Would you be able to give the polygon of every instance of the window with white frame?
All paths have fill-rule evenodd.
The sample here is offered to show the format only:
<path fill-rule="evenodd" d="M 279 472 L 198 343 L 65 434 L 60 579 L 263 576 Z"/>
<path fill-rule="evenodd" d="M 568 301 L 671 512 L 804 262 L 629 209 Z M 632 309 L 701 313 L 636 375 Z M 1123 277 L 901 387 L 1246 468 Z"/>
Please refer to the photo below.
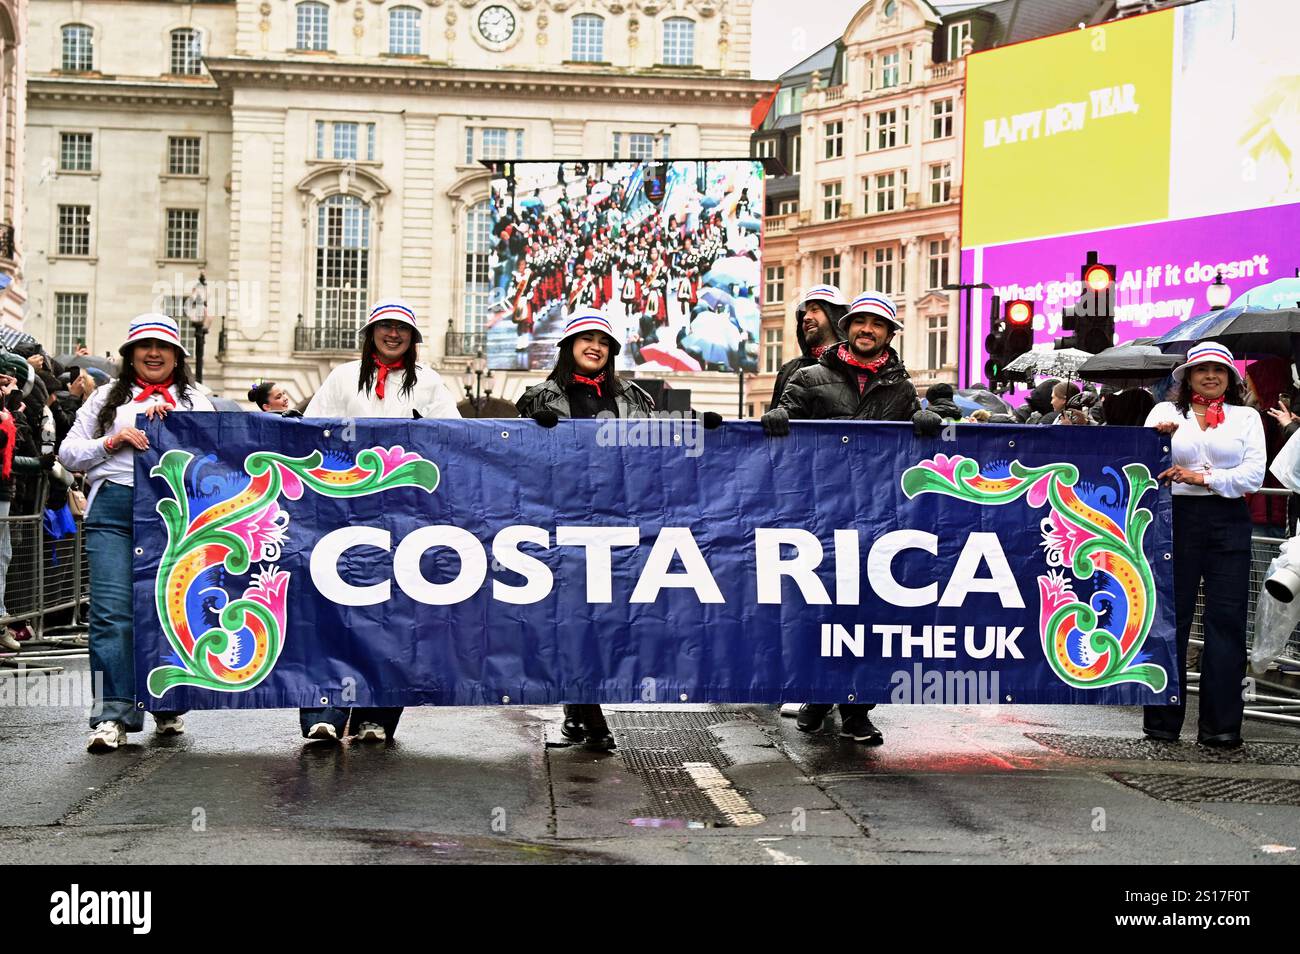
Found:
<path fill-rule="evenodd" d="M 422 52 L 421 31 L 421 12 L 417 8 L 409 6 L 399 6 L 390 10 L 388 21 L 388 53 L 398 55 L 417 55 Z"/>
<path fill-rule="evenodd" d="M 376 157 L 376 136 L 374 123 L 317 120 L 316 124 L 315 155 L 316 159 L 326 159 L 360 161 L 373 161 Z"/>
<path fill-rule="evenodd" d="M 318 347 L 333 349 L 355 349 L 357 331 L 365 317 L 369 299 L 370 255 L 370 208 L 361 198 L 350 195 L 333 195 L 320 202 L 317 208 L 314 255 L 314 315 Z"/>
<path fill-rule="evenodd" d="M 874 174 L 872 186 L 873 197 L 872 210 L 876 213 L 892 212 L 898 209 L 901 204 L 898 200 L 898 174 L 894 171 Z"/>
<path fill-rule="evenodd" d="M 933 100 L 931 104 L 932 111 L 931 116 L 932 120 L 931 139 L 937 139 L 950 138 L 953 134 L 953 125 L 954 103 L 952 97 Z"/>
<path fill-rule="evenodd" d="M 199 258 L 199 209 L 182 209 L 168 208 L 166 212 L 165 245 L 164 257 L 173 260 L 195 260 Z"/>
<path fill-rule="evenodd" d="M 329 49 L 329 9 L 327 5 L 316 0 L 298 3 L 295 9 L 296 22 L 295 45 L 298 50 L 324 51 Z"/>
<path fill-rule="evenodd" d="M 613 137 L 613 158 L 640 161 L 658 158 L 668 158 L 671 138 L 668 134 L 658 135 L 654 133 L 626 133 L 614 132 Z M 658 144 L 658 156 L 656 156 L 656 144 Z"/>
<path fill-rule="evenodd" d="M 930 204 L 941 204 L 949 201 L 951 196 L 952 176 L 952 162 L 942 162 L 930 165 Z"/>
<path fill-rule="evenodd" d="M 841 255 L 837 253 L 826 253 L 821 256 L 821 283 L 838 286 L 840 282 L 841 268 Z"/>
<path fill-rule="evenodd" d="M 580 14 L 573 18 L 571 32 L 571 60 L 579 62 L 604 62 L 603 44 L 604 34 L 604 18 L 593 14 Z"/>
<path fill-rule="evenodd" d="M 93 171 L 93 134 L 88 132 L 65 132 L 60 134 L 59 171 Z"/>
<path fill-rule="evenodd" d="M 928 245 L 928 282 L 927 289 L 932 290 L 941 289 L 944 284 L 949 284 L 949 242 L 946 238 L 941 240 L 929 240 Z"/>
<path fill-rule="evenodd" d="M 797 135 L 792 142 L 792 151 L 791 174 L 799 174 L 801 170 L 802 160 L 802 135 Z"/>
<path fill-rule="evenodd" d="M 963 21 L 962 22 L 950 24 L 947 33 L 947 51 L 949 60 L 955 60 L 965 55 L 965 44 L 971 37 L 971 21 Z"/>
<path fill-rule="evenodd" d="M 694 52 L 695 22 L 687 18 L 675 17 L 663 21 L 663 64 L 668 65 L 689 66 L 694 64 Z"/>
<path fill-rule="evenodd" d="M 901 293 L 902 289 L 895 281 L 895 271 L 896 257 L 894 245 L 877 247 L 863 252 L 862 261 L 862 283 L 864 288 L 871 288 L 892 296 L 896 290 Z"/>
<path fill-rule="evenodd" d="M 861 127 L 863 134 L 863 151 L 869 152 L 873 150 L 874 146 L 872 135 L 872 115 L 869 113 L 863 113 L 861 117 Z"/>
<path fill-rule="evenodd" d="M 773 374 L 779 371 L 782 363 L 783 329 L 776 327 L 764 328 L 764 373 Z"/>
<path fill-rule="evenodd" d="M 948 328 L 947 315 L 930 315 L 927 321 L 928 362 L 927 368 L 935 370 L 942 368 L 946 362 L 948 334 Z"/>
<path fill-rule="evenodd" d="M 772 266 L 768 265 L 765 270 L 765 291 L 764 304 L 778 304 L 784 302 L 784 287 L 785 269 L 783 265 Z"/>
<path fill-rule="evenodd" d="M 62 27 L 61 34 L 61 67 L 62 71 L 87 72 L 93 71 L 93 29 L 85 24 L 70 24 Z"/>
<path fill-rule="evenodd" d="M 798 199 L 787 199 L 778 201 L 777 212 L 778 215 L 787 215 L 792 214 L 798 211 Z"/>
<path fill-rule="evenodd" d="M 170 38 L 170 61 L 169 72 L 173 75 L 200 75 L 202 63 L 202 43 L 200 31 L 194 29 L 184 28 L 171 31 Z"/>
<path fill-rule="evenodd" d="M 898 51 L 882 54 L 880 62 L 880 88 L 887 88 L 899 85 L 900 55 Z"/>
<path fill-rule="evenodd" d="M 876 116 L 877 146 L 880 149 L 892 148 L 898 144 L 898 112 L 896 108 L 879 111 Z"/>
<path fill-rule="evenodd" d="M 67 205 L 59 204 L 57 210 L 57 254 L 63 256 L 89 256 L 91 245 L 91 207 L 87 205 Z"/>
<path fill-rule="evenodd" d="M 522 159 L 524 148 L 524 130 L 499 127 L 467 127 L 465 143 L 465 164 L 469 165 L 482 160 Z"/>
<path fill-rule="evenodd" d="M 194 326 L 187 308 L 191 300 L 189 296 L 181 295 L 168 295 L 163 298 L 162 306 L 164 313 L 171 317 L 176 321 L 182 346 L 193 355 L 195 346 L 195 335 Z"/>
<path fill-rule="evenodd" d="M 483 331 L 488 308 L 491 286 L 490 254 L 492 246 L 492 216 L 490 200 L 485 200 L 467 209 L 466 236 L 464 302 L 464 316 L 463 331 L 470 333 L 479 333 Z"/>
<path fill-rule="evenodd" d="M 775 157 L 776 151 L 776 140 L 773 138 L 759 139 L 755 143 L 755 150 L 754 154 L 756 158 L 771 158 Z"/>
<path fill-rule="evenodd" d="M 201 141 L 199 137 L 179 136 L 170 136 L 168 140 L 168 174 L 180 176 L 196 176 L 200 174 L 201 164 Z"/>
<path fill-rule="evenodd" d="M 840 218 L 842 203 L 842 182 L 832 182 L 823 184 L 822 188 L 823 194 L 823 220 L 829 220 Z"/>
<path fill-rule="evenodd" d="M 75 352 L 77 345 L 86 343 L 88 308 L 88 293 L 69 293 L 57 292 L 55 296 L 55 336 L 54 349 L 56 354 L 71 354 Z"/>
<path fill-rule="evenodd" d="M 823 124 L 824 158 L 828 159 L 839 158 L 843 156 L 843 120 L 834 120 Z"/>

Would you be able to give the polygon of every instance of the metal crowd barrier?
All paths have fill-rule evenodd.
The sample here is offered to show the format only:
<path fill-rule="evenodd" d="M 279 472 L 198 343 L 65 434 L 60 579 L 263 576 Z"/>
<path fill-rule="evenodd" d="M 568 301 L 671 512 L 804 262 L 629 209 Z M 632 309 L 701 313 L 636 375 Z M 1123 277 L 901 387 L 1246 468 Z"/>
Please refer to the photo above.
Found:
<path fill-rule="evenodd" d="M 44 517 L 50 498 L 50 484 L 47 475 L 16 475 L 9 516 L 0 520 L 0 547 L 7 529 L 12 553 L 5 577 L 4 602 L 5 615 L 0 615 L 0 625 L 26 623 L 33 633 L 33 641 L 55 646 L 69 645 L 75 648 L 85 645 L 85 620 L 89 598 L 89 575 L 80 517 L 74 517 L 74 531 L 55 537 L 47 530 Z M 20 660 L 34 659 L 36 655 L 25 646 Z"/>

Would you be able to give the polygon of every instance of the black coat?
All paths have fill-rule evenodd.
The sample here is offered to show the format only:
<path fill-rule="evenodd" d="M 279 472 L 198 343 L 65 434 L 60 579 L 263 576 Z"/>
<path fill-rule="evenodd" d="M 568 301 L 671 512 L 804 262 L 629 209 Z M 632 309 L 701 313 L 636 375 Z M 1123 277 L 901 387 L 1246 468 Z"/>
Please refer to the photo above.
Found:
<path fill-rule="evenodd" d="M 787 382 L 780 402 L 793 420 L 849 419 L 883 421 L 910 421 L 914 413 L 920 409 L 920 402 L 915 388 L 897 353 L 890 347 L 887 362 L 868 383 L 864 391 L 859 395 L 856 370 L 838 358 L 838 346 L 826 350 L 817 364 L 795 371 Z"/>

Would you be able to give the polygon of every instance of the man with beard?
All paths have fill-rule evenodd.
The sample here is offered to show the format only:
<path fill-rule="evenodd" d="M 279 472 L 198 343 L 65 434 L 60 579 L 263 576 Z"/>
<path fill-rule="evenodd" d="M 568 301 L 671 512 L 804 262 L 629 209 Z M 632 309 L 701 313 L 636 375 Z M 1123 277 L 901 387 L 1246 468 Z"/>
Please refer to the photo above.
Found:
<path fill-rule="evenodd" d="M 826 348 L 816 363 L 794 371 L 786 382 L 778 405 L 761 417 L 764 430 L 770 436 L 788 436 L 791 420 L 829 420 L 912 421 L 918 430 L 930 431 L 931 418 L 938 420 L 937 415 L 921 410 L 917 393 L 900 358 L 890 344 L 895 334 L 902 329 L 893 302 L 880 291 L 867 291 L 856 298 L 838 323 L 845 340 Z M 841 736 L 868 745 L 882 744 L 883 736 L 868 717 L 873 704 L 840 705 Z M 809 702 L 801 707 L 796 722 L 801 732 L 819 733 L 833 705 Z"/>
<path fill-rule="evenodd" d="M 808 288 L 796 307 L 795 331 L 801 354 L 787 362 L 779 369 L 773 391 L 771 407 L 778 407 L 787 383 L 794 372 L 817 363 L 824 351 L 838 340 L 838 321 L 847 311 L 847 303 L 841 291 L 834 285 L 820 284 Z"/>

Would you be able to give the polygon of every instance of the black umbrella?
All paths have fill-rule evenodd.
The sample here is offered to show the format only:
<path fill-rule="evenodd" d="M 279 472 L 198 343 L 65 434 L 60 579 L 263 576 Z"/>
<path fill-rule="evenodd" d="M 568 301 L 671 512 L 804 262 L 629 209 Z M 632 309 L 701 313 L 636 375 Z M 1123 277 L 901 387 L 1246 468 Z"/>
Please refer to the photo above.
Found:
<path fill-rule="evenodd" d="M 1300 308 L 1267 309 L 1254 306 L 1233 306 L 1188 321 L 1157 339 L 1156 343 L 1165 351 L 1186 353 L 1194 343 L 1211 340 L 1222 344 L 1239 357 L 1250 355 L 1275 355 L 1292 360 L 1300 343 Z"/>
<path fill-rule="evenodd" d="M 1084 380 L 1110 383 L 1120 387 L 1136 386 L 1155 382 L 1162 379 L 1182 362 L 1177 354 L 1166 354 L 1154 345 L 1134 341 L 1106 349 L 1084 362 L 1078 369 L 1078 376 Z M 1152 339 L 1139 339 L 1144 342 Z"/>

